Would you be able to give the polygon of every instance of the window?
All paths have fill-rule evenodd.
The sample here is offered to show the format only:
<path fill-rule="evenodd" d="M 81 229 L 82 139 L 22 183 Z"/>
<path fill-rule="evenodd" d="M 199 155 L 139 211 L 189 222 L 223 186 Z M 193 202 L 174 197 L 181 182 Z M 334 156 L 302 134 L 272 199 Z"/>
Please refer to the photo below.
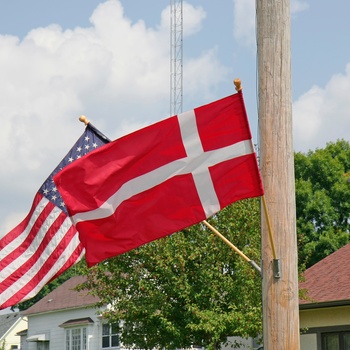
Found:
<path fill-rule="evenodd" d="M 38 342 L 37 343 L 37 350 L 49 350 L 49 341 L 40 341 Z"/>
<path fill-rule="evenodd" d="M 341 332 L 323 333 L 322 336 L 322 350 L 350 350 L 350 332 L 344 331 L 346 332 Z"/>
<path fill-rule="evenodd" d="M 102 348 L 104 349 L 115 348 L 119 346 L 119 341 L 118 328 L 116 324 L 103 324 L 102 327 Z"/>
<path fill-rule="evenodd" d="M 65 330 L 66 340 L 66 350 L 87 350 L 87 332 L 86 327 L 82 327 L 84 328 L 69 328 Z"/>

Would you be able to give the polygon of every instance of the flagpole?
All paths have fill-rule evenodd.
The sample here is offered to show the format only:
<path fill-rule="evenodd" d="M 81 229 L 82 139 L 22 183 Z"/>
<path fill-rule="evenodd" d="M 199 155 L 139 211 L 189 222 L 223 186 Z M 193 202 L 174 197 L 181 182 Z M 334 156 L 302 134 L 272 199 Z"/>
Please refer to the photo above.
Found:
<path fill-rule="evenodd" d="M 225 237 L 215 228 L 205 220 L 202 220 L 203 224 L 205 225 L 214 233 L 220 238 L 237 253 L 245 260 L 254 268 L 261 274 L 261 268 L 257 265 L 255 261 L 249 258 L 240 250 L 234 245 Z"/>
<path fill-rule="evenodd" d="M 292 130 L 291 58 L 290 31 L 290 0 L 260 0 L 256 2 L 257 26 L 258 74 L 258 103 L 260 147 L 260 167 L 265 193 L 264 206 L 269 208 L 270 224 L 274 234 L 275 248 L 271 246 L 270 232 L 268 226 L 267 217 L 262 216 L 262 268 L 263 272 L 262 287 L 263 317 L 263 331 L 264 349 L 273 350 L 300 350 L 299 326 L 298 269 L 296 230 L 296 217 L 294 181 L 294 156 Z M 279 263 L 279 275 L 274 272 L 275 262 Z M 280 261 L 275 259 L 276 254 L 280 257 Z"/>

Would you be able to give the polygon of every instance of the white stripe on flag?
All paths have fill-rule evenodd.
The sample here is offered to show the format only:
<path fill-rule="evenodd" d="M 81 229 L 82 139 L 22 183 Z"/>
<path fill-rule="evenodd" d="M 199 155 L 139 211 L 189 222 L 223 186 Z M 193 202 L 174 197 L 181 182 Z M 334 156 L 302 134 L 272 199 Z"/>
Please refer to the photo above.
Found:
<path fill-rule="evenodd" d="M 122 185 L 116 193 L 115 193 L 105 202 L 99 208 L 86 212 L 78 213 L 72 216 L 72 221 L 76 224 L 84 221 L 105 218 L 111 216 L 122 202 L 137 194 L 150 189 L 177 175 L 194 173 L 199 184 L 203 179 L 208 180 L 203 174 L 207 173 L 209 167 L 220 163 L 229 160 L 245 155 L 254 153 L 254 150 L 251 139 L 249 139 L 218 149 L 200 153 L 195 155 L 191 154 L 184 158 L 173 161 L 138 177 L 132 179 Z M 217 212 L 212 210 L 216 208 L 217 203 L 217 199 L 211 204 L 212 194 L 208 197 L 201 189 L 201 195 L 202 205 L 205 206 L 208 216 Z M 196 147 L 190 145 L 189 148 Z M 195 150 L 198 151 L 198 146 Z"/>

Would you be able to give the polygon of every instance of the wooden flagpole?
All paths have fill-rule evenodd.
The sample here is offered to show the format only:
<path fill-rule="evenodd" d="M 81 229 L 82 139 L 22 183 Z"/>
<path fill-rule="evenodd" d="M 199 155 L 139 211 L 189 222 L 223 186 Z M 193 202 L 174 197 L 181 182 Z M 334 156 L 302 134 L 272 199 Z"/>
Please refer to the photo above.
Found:
<path fill-rule="evenodd" d="M 225 237 L 215 228 L 205 220 L 202 220 L 203 224 L 205 225 L 214 233 L 220 238 L 238 254 L 245 260 L 254 268 L 261 274 L 261 269 L 254 260 L 253 260 L 249 258 L 240 250 L 234 245 Z"/>
<path fill-rule="evenodd" d="M 271 350 L 300 350 L 298 296 L 298 281 L 296 227 L 294 180 L 294 157 L 292 133 L 291 57 L 290 49 L 290 0 L 260 0 L 256 2 L 257 26 L 259 123 L 260 147 L 260 164 L 265 193 L 266 205 L 269 209 L 272 230 L 276 244 L 275 253 L 270 241 L 268 225 L 266 218 L 262 216 L 262 244 L 263 304 L 263 329 L 264 349 Z M 278 274 L 274 271 L 277 262 Z"/>

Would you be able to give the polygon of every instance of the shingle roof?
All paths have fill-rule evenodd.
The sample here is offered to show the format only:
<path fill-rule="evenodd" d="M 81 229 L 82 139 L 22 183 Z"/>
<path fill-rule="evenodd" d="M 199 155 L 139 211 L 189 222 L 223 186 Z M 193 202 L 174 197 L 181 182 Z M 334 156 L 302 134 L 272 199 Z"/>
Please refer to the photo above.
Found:
<path fill-rule="evenodd" d="M 83 276 L 76 276 L 69 279 L 25 311 L 22 312 L 23 315 L 28 315 L 47 312 L 52 311 L 63 309 L 68 309 L 73 308 L 90 306 L 94 304 L 99 301 L 99 298 L 87 294 L 87 291 L 77 291 L 73 289 L 86 280 Z"/>
<path fill-rule="evenodd" d="M 305 282 L 302 282 L 299 287 L 307 289 L 308 293 L 308 297 L 312 300 L 301 300 L 300 305 L 313 303 L 314 302 L 322 303 L 329 302 L 350 301 L 350 243 L 349 243 L 306 270 L 304 275 L 305 277 Z"/>
<path fill-rule="evenodd" d="M 95 322 L 89 317 L 83 317 L 85 318 L 71 319 L 65 322 L 60 325 L 59 326 L 59 327 L 63 327 L 81 325 L 93 324 Z"/>
<path fill-rule="evenodd" d="M 12 326 L 16 321 L 20 319 L 20 316 L 18 312 L 11 312 L 13 313 L 3 314 L 5 315 L 0 315 L 0 340 L 4 335 Z"/>

